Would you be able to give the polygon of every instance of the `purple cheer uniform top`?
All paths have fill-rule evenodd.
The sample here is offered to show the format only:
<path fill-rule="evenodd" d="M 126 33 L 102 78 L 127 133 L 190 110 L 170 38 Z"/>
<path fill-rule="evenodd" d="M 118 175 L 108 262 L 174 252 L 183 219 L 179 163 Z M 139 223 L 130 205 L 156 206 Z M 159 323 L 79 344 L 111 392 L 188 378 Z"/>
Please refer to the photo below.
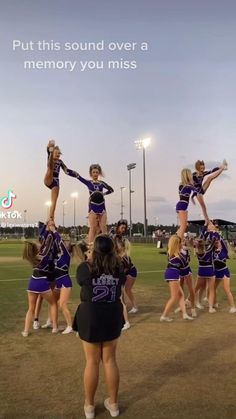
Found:
<path fill-rule="evenodd" d="M 96 181 L 88 180 L 79 175 L 76 178 L 86 185 L 89 191 L 89 206 L 88 213 L 93 212 L 97 214 L 103 214 L 106 210 L 105 205 L 105 201 L 104 196 L 110 194 L 114 191 L 112 187 L 107 184 L 103 181 Z M 105 188 L 106 192 L 102 192 Z"/>
<path fill-rule="evenodd" d="M 181 278 L 180 277 L 181 268 L 184 268 L 184 259 L 182 255 L 180 254 L 177 256 L 168 256 L 168 262 L 167 267 L 165 271 L 164 277 L 167 282 L 170 281 L 177 281 Z"/>
<path fill-rule="evenodd" d="M 205 171 L 201 174 L 200 175 L 197 171 L 193 172 L 193 182 L 194 186 L 197 190 L 197 191 L 193 193 L 192 198 L 193 198 L 198 194 L 202 194 L 202 196 L 205 192 L 202 186 L 203 181 L 205 176 L 206 176 L 213 173 L 218 170 L 219 170 L 219 167 L 216 167 L 211 170 L 207 171 Z"/>
<path fill-rule="evenodd" d="M 190 265 L 189 266 L 190 260 L 190 253 L 188 249 L 186 248 L 182 248 L 180 254 L 181 252 L 181 258 L 183 262 L 183 266 L 180 269 L 180 276 L 183 277 L 188 276 L 192 271 Z"/>
<path fill-rule="evenodd" d="M 213 237 L 212 241 L 206 246 L 206 249 L 204 253 L 200 254 L 197 251 L 197 256 L 199 264 L 198 273 L 199 276 L 204 278 L 205 277 L 211 277 L 215 276 L 215 272 L 213 264 L 213 254 L 215 243 L 216 237 Z"/>
<path fill-rule="evenodd" d="M 51 256 L 52 250 L 54 246 L 54 240 L 52 232 L 47 232 L 47 236 L 44 244 L 41 248 L 39 255 L 40 260 L 36 266 L 34 266 L 32 275 L 29 281 L 28 288 L 28 292 L 41 293 L 49 291 L 50 289 L 49 281 Z"/>
<path fill-rule="evenodd" d="M 59 290 L 62 288 L 70 288 L 72 287 L 72 283 L 71 279 L 69 275 L 69 270 L 71 258 L 71 256 L 68 250 L 63 242 L 61 237 L 59 233 L 58 232 L 54 232 L 54 236 L 56 247 L 57 245 L 58 252 L 58 256 L 55 261 L 54 277 L 56 282 L 55 289 Z"/>
<path fill-rule="evenodd" d="M 52 189 L 54 187 L 59 187 L 59 179 L 60 169 L 62 169 L 66 175 L 68 175 L 72 177 L 77 178 L 78 174 L 77 172 L 67 168 L 67 167 L 61 159 L 59 159 L 53 161 L 53 182 L 47 187 L 50 189 Z M 50 154 L 49 150 L 48 153 L 48 157 L 49 159 Z"/>
<path fill-rule="evenodd" d="M 176 205 L 176 212 L 181 211 L 187 211 L 189 203 L 190 196 L 192 192 L 197 192 L 196 188 L 192 185 L 190 184 L 184 185 L 180 184 L 179 187 L 179 200 Z"/>
<path fill-rule="evenodd" d="M 222 279 L 225 277 L 230 278 L 230 272 L 226 264 L 226 260 L 229 259 L 228 252 L 228 250 L 224 242 L 223 238 L 221 238 L 220 241 L 221 245 L 221 249 L 217 250 L 216 248 L 213 252 L 213 262 L 215 271 L 215 275 L 216 279 Z"/>

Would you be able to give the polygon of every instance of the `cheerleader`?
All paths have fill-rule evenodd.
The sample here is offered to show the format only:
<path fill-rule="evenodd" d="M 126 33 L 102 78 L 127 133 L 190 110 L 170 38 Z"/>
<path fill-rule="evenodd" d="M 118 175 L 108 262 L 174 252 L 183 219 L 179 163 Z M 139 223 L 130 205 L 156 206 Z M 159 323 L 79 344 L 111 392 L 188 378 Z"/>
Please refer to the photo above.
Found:
<path fill-rule="evenodd" d="M 35 243 L 26 242 L 23 254 L 23 258 L 29 261 L 33 266 L 33 273 L 28 286 L 28 298 L 29 308 L 26 315 L 25 322 L 25 327 L 22 336 L 27 337 L 29 333 L 30 326 L 31 326 L 35 310 L 38 295 L 41 295 L 50 305 L 50 310 L 52 321 L 53 326 L 52 333 L 58 333 L 57 322 L 57 305 L 52 292 L 49 281 L 48 273 L 49 267 L 50 253 L 54 245 L 54 240 L 52 231 L 48 231 L 48 235 L 43 248 L 39 246 Z M 49 222 L 47 228 L 50 229 L 53 224 L 52 222 Z"/>
<path fill-rule="evenodd" d="M 228 169 L 228 166 L 226 160 L 223 160 L 222 165 L 219 167 L 215 167 L 214 169 L 207 171 L 205 169 L 205 165 L 204 161 L 200 160 L 199 160 L 195 162 L 195 167 L 196 171 L 193 174 L 193 182 L 194 186 L 197 190 L 197 191 L 193 193 L 192 198 L 191 198 L 193 203 L 195 204 L 194 199 L 194 197 L 197 197 L 197 199 L 201 207 L 203 215 L 205 219 L 206 223 L 210 222 L 209 221 L 209 218 L 203 196 L 209 187 L 212 181 L 213 180 L 219 176 L 223 171 Z M 208 176 L 206 180 L 204 182 L 204 176 Z"/>
<path fill-rule="evenodd" d="M 115 239 L 117 253 L 119 254 L 122 259 L 122 263 L 123 263 L 126 275 L 125 292 L 131 304 L 131 308 L 129 311 L 130 314 L 134 314 L 138 312 L 138 308 L 132 289 L 134 285 L 135 281 L 137 277 L 137 270 L 132 261 L 130 257 L 131 246 L 129 241 L 126 237 L 128 230 L 128 224 L 126 220 L 121 220 L 117 222 L 116 233 L 113 238 Z"/>
<path fill-rule="evenodd" d="M 104 196 L 109 194 L 113 192 L 113 188 L 107 184 L 103 181 L 99 180 L 99 176 L 104 176 L 100 164 L 92 164 L 89 169 L 89 173 L 91 177 L 91 180 L 84 179 L 81 175 L 77 175 L 78 180 L 79 180 L 86 185 L 89 191 L 89 203 L 88 216 L 90 228 L 89 230 L 88 241 L 89 243 L 93 242 L 99 230 L 103 234 L 107 234 L 107 216 L 106 212 Z M 105 188 L 106 192 L 102 192 Z"/>
<path fill-rule="evenodd" d="M 215 274 L 213 264 L 213 251 L 216 239 L 216 236 L 212 236 L 212 238 L 206 241 L 200 238 L 196 242 L 196 253 L 198 260 L 199 264 L 198 273 L 197 283 L 195 289 L 196 295 L 199 290 L 205 289 L 207 283 L 208 288 L 209 298 L 208 296 L 209 304 L 209 313 L 215 313 L 216 311 L 214 307 L 213 308 L 214 303 L 215 289 Z"/>
<path fill-rule="evenodd" d="M 60 159 L 61 153 L 59 146 L 55 146 L 55 140 L 50 140 L 47 147 L 48 158 L 47 171 L 44 179 L 44 183 L 51 191 L 51 204 L 50 208 L 49 217 L 54 220 L 56 205 L 59 194 L 59 174 L 61 169 L 68 175 L 76 178 L 78 175 L 78 173 L 72 170 L 67 168 L 63 161 Z"/>
<path fill-rule="evenodd" d="M 165 281 L 169 284 L 170 292 L 171 296 L 167 302 L 163 313 L 160 318 L 160 322 L 170 322 L 174 320 L 168 316 L 169 314 L 175 305 L 175 304 L 179 304 L 181 311 L 182 311 L 183 319 L 188 320 L 192 320 L 194 319 L 187 314 L 185 304 L 183 291 L 180 285 L 180 269 L 184 267 L 184 263 L 183 258 L 181 255 L 181 248 L 182 246 L 180 237 L 176 234 L 170 237 L 168 244 L 168 263 L 167 268 L 165 272 Z"/>
<path fill-rule="evenodd" d="M 73 325 L 74 330 L 78 331 L 80 337 L 82 342 L 86 360 L 86 365 L 84 373 L 85 402 L 84 406 L 85 416 L 91 419 L 95 417 L 95 411 L 94 400 L 99 378 L 99 366 L 102 359 L 109 396 L 104 403 L 105 407 L 110 413 L 113 418 L 119 415 L 118 401 L 119 371 L 116 359 L 116 350 L 118 341 L 123 325 L 123 308 L 120 299 L 121 293 L 121 289 L 125 282 L 125 274 L 119 258 L 116 254 L 113 240 L 109 237 L 105 235 L 100 235 L 95 238 L 93 251 L 89 260 L 82 263 L 78 266 L 76 275 L 78 284 L 82 287 L 80 297 L 81 303 L 77 309 Z"/>
<path fill-rule="evenodd" d="M 190 299 L 191 307 L 191 313 L 192 317 L 197 317 L 197 314 L 195 304 L 195 294 L 193 284 L 193 280 L 192 271 L 190 265 L 190 253 L 186 245 L 186 240 L 183 241 L 183 246 L 180 253 L 182 258 L 183 263 L 183 267 L 180 268 L 180 285 L 184 292 L 184 282 L 187 285 L 189 293 L 187 300 L 188 302 Z"/>
<path fill-rule="evenodd" d="M 230 308 L 229 313 L 236 313 L 236 309 L 234 299 L 230 289 L 230 272 L 226 264 L 226 260 L 229 259 L 228 250 L 224 241 L 221 237 L 219 241 L 218 239 L 215 243 L 213 254 L 213 260 L 215 272 L 215 298 L 214 305 L 217 306 L 216 299 L 216 291 L 219 284 L 223 282 L 224 290 L 229 302 Z"/>
<path fill-rule="evenodd" d="M 181 182 L 179 186 L 179 200 L 177 204 L 176 205 L 176 211 L 178 215 L 179 223 L 179 228 L 177 232 L 177 235 L 182 239 L 183 239 L 185 231 L 186 231 L 188 218 L 188 211 L 189 199 L 192 192 L 196 192 L 196 190 L 194 186 L 193 185 L 193 180 L 191 170 L 186 168 L 181 171 Z"/>
<path fill-rule="evenodd" d="M 69 273 L 70 262 L 71 260 L 71 255 L 75 253 L 76 249 L 76 245 L 69 244 L 66 246 L 61 237 L 54 227 L 53 231 L 55 243 L 58 249 L 58 257 L 55 264 L 54 278 L 55 282 L 55 287 L 53 291 L 56 301 L 59 302 L 59 306 L 63 314 L 67 324 L 67 326 L 61 334 L 68 334 L 73 332 L 71 314 L 68 308 L 68 303 L 71 293 L 72 286 L 72 282 Z"/>

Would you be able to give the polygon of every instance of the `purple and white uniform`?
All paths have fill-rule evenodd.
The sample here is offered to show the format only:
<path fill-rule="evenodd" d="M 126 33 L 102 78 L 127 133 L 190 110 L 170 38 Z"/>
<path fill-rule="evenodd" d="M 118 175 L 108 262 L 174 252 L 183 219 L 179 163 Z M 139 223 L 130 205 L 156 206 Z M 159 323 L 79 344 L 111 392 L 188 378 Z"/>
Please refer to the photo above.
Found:
<path fill-rule="evenodd" d="M 190 265 L 189 266 L 190 260 L 190 254 L 188 249 L 186 249 L 182 248 L 180 253 L 183 261 L 184 266 L 180 268 L 180 277 L 184 277 L 189 275 L 192 271 Z"/>
<path fill-rule="evenodd" d="M 226 260 L 229 259 L 228 252 L 228 250 L 225 244 L 223 239 L 222 238 L 220 239 L 221 245 L 221 249 L 219 250 L 215 249 L 213 253 L 213 262 L 215 271 L 215 275 L 216 279 L 222 279 L 225 277 L 230 278 L 230 272 L 226 264 Z"/>
<path fill-rule="evenodd" d="M 137 270 L 130 257 L 128 256 L 123 256 L 122 259 L 122 263 L 124 267 L 124 271 L 127 277 L 128 275 L 133 278 L 131 279 L 136 279 L 137 277 Z"/>
<path fill-rule="evenodd" d="M 52 232 L 48 232 L 45 244 L 41 249 L 39 253 L 39 256 L 41 259 L 37 265 L 33 268 L 33 272 L 29 282 L 27 292 L 40 293 L 46 292 L 50 290 L 50 284 L 48 279 L 48 275 L 50 266 L 50 253 L 52 249 L 54 244 L 54 240 Z"/>
<path fill-rule="evenodd" d="M 59 177 L 60 169 L 62 169 L 66 175 L 68 175 L 72 177 L 77 178 L 78 174 L 77 172 L 67 168 L 67 167 L 61 159 L 59 159 L 53 161 L 53 182 L 47 187 L 50 189 L 52 189 L 54 187 L 59 187 Z M 49 151 L 48 150 L 48 159 L 50 155 Z"/>
<path fill-rule="evenodd" d="M 190 196 L 192 192 L 197 192 L 196 188 L 192 185 L 191 184 L 185 185 L 180 184 L 179 187 L 179 200 L 176 205 L 176 212 L 181 211 L 187 211 L 189 203 Z"/>
<path fill-rule="evenodd" d="M 215 276 L 215 272 L 213 264 L 213 252 L 215 241 L 216 240 L 213 236 L 213 239 L 211 243 L 207 246 L 206 251 L 202 254 L 197 253 L 198 263 L 199 261 L 198 275 L 201 277 L 211 277 Z"/>
<path fill-rule="evenodd" d="M 56 245 L 58 249 L 58 257 L 56 260 L 54 274 L 56 285 L 55 284 L 55 289 L 59 290 L 62 288 L 70 288 L 72 287 L 72 283 L 71 279 L 69 275 L 69 269 L 71 257 L 70 254 L 62 240 L 60 234 L 57 232 L 55 232 L 54 235 Z"/>
<path fill-rule="evenodd" d="M 193 172 L 193 183 L 195 187 L 197 190 L 197 192 L 194 192 L 192 196 L 193 199 L 198 194 L 202 194 L 202 196 L 205 192 L 203 189 L 202 184 L 205 176 L 206 176 L 213 173 L 218 170 L 219 170 L 219 167 L 216 167 L 211 170 L 207 171 L 204 171 L 203 174 L 199 174 L 198 172 Z"/>
<path fill-rule="evenodd" d="M 93 212 L 97 214 L 103 214 L 106 210 L 105 205 L 105 201 L 104 196 L 109 194 L 113 192 L 114 191 L 112 187 L 107 184 L 103 181 L 96 181 L 88 180 L 79 175 L 77 175 L 78 180 L 79 180 L 86 185 L 89 191 L 89 206 L 88 213 Z M 107 190 L 103 193 L 103 189 Z"/>
<path fill-rule="evenodd" d="M 178 255 L 180 256 L 176 256 L 168 257 L 168 263 L 167 267 L 165 271 L 164 277 L 167 282 L 170 281 L 179 281 L 180 277 L 180 271 L 184 266 L 184 260 L 181 254 Z"/>

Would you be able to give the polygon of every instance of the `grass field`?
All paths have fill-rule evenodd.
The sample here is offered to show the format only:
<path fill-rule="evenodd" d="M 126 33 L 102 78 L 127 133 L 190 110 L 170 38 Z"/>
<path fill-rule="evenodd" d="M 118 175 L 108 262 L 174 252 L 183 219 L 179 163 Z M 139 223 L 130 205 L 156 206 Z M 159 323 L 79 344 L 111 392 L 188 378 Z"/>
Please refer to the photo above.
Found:
<path fill-rule="evenodd" d="M 135 291 L 139 305 L 139 312 L 135 315 L 130 316 L 132 327 L 121 335 L 118 354 L 121 375 L 120 394 L 120 403 L 121 417 L 143 419 L 149 418 L 170 419 L 236 419 L 236 401 L 235 397 L 236 379 L 236 315 L 229 314 L 227 302 L 221 287 L 219 291 L 219 312 L 210 315 L 206 310 L 202 311 L 194 322 L 185 323 L 179 315 L 174 315 L 175 321 L 171 324 L 160 323 L 159 318 L 168 295 L 168 288 L 163 279 L 163 271 L 166 265 L 166 255 L 160 254 L 154 245 L 134 245 L 132 257 L 140 273 L 135 286 Z M 0 325 L 1 341 L 0 418 L 12 419 L 17 418 L 46 419 L 76 419 L 83 418 L 83 381 L 84 359 L 80 340 L 74 335 L 53 335 L 47 330 L 34 331 L 28 338 L 23 338 L 20 333 L 23 329 L 25 312 L 27 308 L 26 292 L 27 282 L 31 272 L 30 266 L 21 260 L 22 243 L 0 243 Z M 101 419 L 109 418 L 109 414 L 103 410 L 103 401 L 106 391 L 101 369 L 101 380 L 97 394 L 97 417 Z M 74 279 L 75 266 L 72 266 L 71 272 L 74 284 L 70 306 L 71 312 L 74 313 L 79 301 L 79 288 Z M 232 291 L 236 297 L 236 259 L 231 259 L 228 264 L 232 274 Z M 41 322 L 46 321 L 47 309 L 45 304 L 41 316 Z M 192 268 L 196 273 L 196 262 L 193 258 Z M 60 326 L 65 323 L 60 314 Z"/>

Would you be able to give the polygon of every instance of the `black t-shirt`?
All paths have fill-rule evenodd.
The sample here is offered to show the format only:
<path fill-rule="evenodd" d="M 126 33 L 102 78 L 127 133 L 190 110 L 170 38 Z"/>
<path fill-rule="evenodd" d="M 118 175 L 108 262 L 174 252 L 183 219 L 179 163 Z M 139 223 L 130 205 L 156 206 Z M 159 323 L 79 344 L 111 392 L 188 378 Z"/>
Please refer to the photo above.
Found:
<path fill-rule="evenodd" d="M 76 274 L 77 282 L 81 287 L 81 291 L 80 296 L 81 302 L 100 303 L 112 303 L 116 302 L 120 300 L 121 292 L 121 287 L 125 284 L 126 277 L 122 265 L 115 274 L 107 274 L 103 273 L 100 275 L 96 275 L 92 274 L 91 265 L 87 262 L 83 262 L 78 266 Z"/>

